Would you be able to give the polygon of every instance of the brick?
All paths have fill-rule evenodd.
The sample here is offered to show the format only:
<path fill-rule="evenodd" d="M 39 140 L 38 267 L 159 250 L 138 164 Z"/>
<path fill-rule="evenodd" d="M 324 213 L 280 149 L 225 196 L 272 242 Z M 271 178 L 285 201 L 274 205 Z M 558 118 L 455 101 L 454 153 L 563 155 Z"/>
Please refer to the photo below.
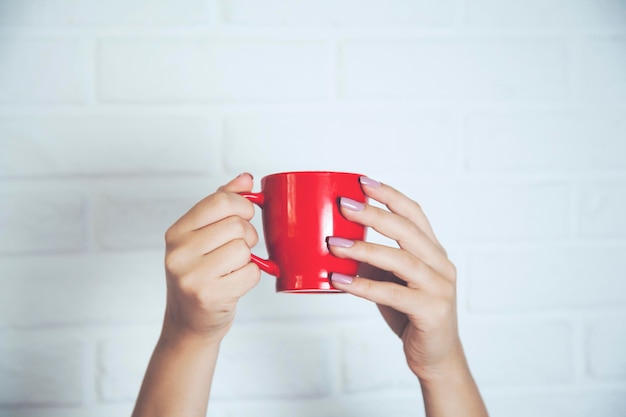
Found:
<path fill-rule="evenodd" d="M 341 96 L 350 99 L 362 99 L 407 98 L 430 101 L 494 100 L 499 101 L 559 100 L 567 96 L 566 57 L 564 46 L 561 42 L 548 40 L 480 40 L 456 41 L 442 39 L 438 40 L 396 41 L 348 41 L 342 44 L 340 50 L 339 76 Z"/>
<path fill-rule="evenodd" d="M 604 28 L 611 27 L 618 28 L 623 26 L 626 22 L 626 18 L 623 12 L 623 4 L 618 0 L 607 0 L 599 2 L 594 0 L 533 0 L 521 2 L 502 2 L 495 0 L 470 0 L 467 5 L 467 22 L 473 26 L 517 27 L 532 28 L 539 27 L 543 28 L 568 27 L 579 29 L 583 27 L 599 27 Z"/>
<path fill-rule="evenodd" d="M 82 42 L 74 40 L 56 39 L 23 39 L 1 38 L 0 42 L 3 64 L 0 68 L 0 104 L 79 104 L 85 102 L 88 94 L 88 69 L 87 48 Z"/>
<path fill-rule="evenodd" d="M 626 303 L 626 290 L 623 277 L 626 272 L 626 260 L 623 255 L 625 249 L 623 245 L 588 245 L 547 246 L 545 247 L 474 251 L 470 256 L 468 266 L 470 285 L 470 306 L 473 311 L 492 311 L 505 312 L 528 311 L 541 311 L 566 308 L 573 309 L 619 307 Z"/>
<path fill-rule="evenodd" d="M 260 327 L 256 329 L 236 329 L 223 341 L 212 387 L 212 394 L 215 399 L 296 399 L 319 398 L 327 396 L 330 392 L 332 353 L 332 344 L 329 338 L 319 331 L 305 331 L 302 327 L 264 328 Z"/>
<path fill-rule="evenodd" d="M 522 183 L 495 181 L 482 182 L 439 180 L 415 180 L 410 178 L 397 180 L 390 184 L 418 202 L 428 217 L 439 239 L 447 243 L 468 243 L 496 241 L 508 242 L 515 241 L 541 241 L 564 238 L 569 235 L 570 190 L 568 184 L 551 182 Z"/>
<path fill-rule="evenodd" d="M 0 154 L 0 177 L 29 177 L 71 175 L 93 175 L 210 173 L 216 171 L 219 167 L 217 122 L 213 119 L 199 116 L 127 115 L 57 115 L 51 116 L 5 116 L 0 118 L 0 145 L 5 151 Z"/>
<path fill-rule="evenodd" d="M 385 1 L 381 0 L 368 0 L 364 1 L 346 0 L 340 0 L 336 1 L 328 0 L 315 1 L 311 0 L 287 4 L 278 0 L 268 1 L 261 3 L 251 0 L 227 0 L 222 2 L 226 22 L 243 25 L 263 25 L 299 26 L 306 25 L 340 26 L 359 25 L 377 26 L 392 25 L 429 26 L 449 25 L 453 24 L 455 10 L 453 1 L 447 0 L 434 3 L 423 0 L 408 2 L 400 0 Z"/>
<path fill-rule="evenodd" d="M 582 235 L 586 237 L 605 237 L 609 238 L 622 237 L 626 237 L 626 219 L 624 215 L 626 212 L 626 183 L 621 181 L 611 181 L 607 182 L 599 182 L 586 184 L 582 189 L 579 203 L 580 205 L 580 230 Z"/>
<path fill-rule="evenodd" d="M 538 322 L 466 323 L 462 330 L 463 342 L 473 374 L 480 385 L 484 387 L 493 387 L 566 383 L 573 380 L 573 366 L 574 362 L 572 332 L 568 325 L 557 322 Z"/>
<path fill-rule="evenodd" d="M 600 38 L 587 41 L 582 44 L 580 55 L 580 91 L 583 98 L 588 99 L 626 99 L 626 58 L 623 52 L 626 47 L 626 37 Z M 624 19 L 623 10 L 620 14 Z"/>
<path fill-rule="evenodd" d="M 549 172 L 608 171 L 626 169 L 626 160 L 622 156 L 626 151 L 626 143 L 623 139 L 626 135 L 626 122 L 623 117 L 622 111 L 542 111 L 515 113 L 473 114 L 469 116 L 467 127 L 467 168 L 474 172 Z"/>
<path fill-rule="evenodd" d="M 71 341 L 65 342 L 39 340 L 35 343 L 28 343 L 20 338 L 6 340 L 7 337 L 14 338 L 11 334 L 0 335 L 0 339 L 6 339 L 0 343 L 0 406 L 49 405 L 53 406 L 66 405 L 80 405 L 82 398 L 83 348 L 80 343 Z"/>
<path fill-rule="evenodd" d="M 143 378 L 156 343 L 158 334 L 154 335 L 153 332 L 141 332 L 131 335 L 125 335 L 119 338 L 112 338 L 101 342 L 98 348 L 98 360 L 99 364 L 98 381 L 98 388 L 100 400 L 104 402 L 113 402 L 134 401 L 137 397 Z"/>
<path fill-rule="evenodd" d="M 588 333 L 588 339 L 587 343 L 588 353 L 588 368 L 590 373 L 593 377 L 611 379 L 609 378 L 626 380 L 626 358 L 624 354 L 626 350 L 626 329 L 623 324 L 623 320 L 610 320 L 610 321 L 594 323 Z"/>
<path fill-rule="evenodd" d="M 274 101 L 299 99 L 312 100 L 324 98 L 328 87 L 328 48 L 323 42 L 309 41 L 296 42 L 290 41 L 182 40 L 146 40 L 125 39 L 102 41 L 98 47 L 99 67 L 99 96 L 106 101 L 138 101 L 169 102 L 194 101 L 232 102 L 265 100 Z"/>
<path fill-rule="evenodd" d="M 565 416 L 572 417 L 585 417 L 593 415 L 599 415 L 609 417 L 622 417 L 626 408 L 626 391 L 609 390 L 605 392 L 574 390 L 559 390 L 554 392 L 536 393 L 490 394 L 484 395 L 491 417 L 524 417 L 528 416 L 541 417 Z"/>
<path fill-rule="evenodd" d="M 7 26 L 78 26 L 97 25 L 120 26 L 162 26 L 207 24 L 215 19 L 208 7 L 209 3 L 203 0 L 184 0 L 174 3 L 163 0 L 140 0 L 129 3 L 122 0 L 113 0 L 105 2 L 100 2 L 96 0 L 51 0 L 44 3 L 36 0 L 20 1 L 19 6 L 10 6 L 0 14 L 0 25 Z"/>
<path fill-rule="evenodd" d="M 48 256 L 0 258 L 0 271 L 7 271 L 0 275 L 0 283 L 3 289 L 0 293 L 0 326 L 47 326 L 64 324 L 161 322 L 164 309 L 165 285 L 163 266 L 163 253 L 153 253 L 149 252 L 124 255 L 104 255 L 92 254 L 65 256 Z"/>
<path fill-rule="evenodd" d="M 86 246 L 86 216 L 83 198 L 79 195 L 43 192 L 39 193 L 14 193 L 0 192 L 0 254 L 14 254 L 40 252 L 77 252 L 83 250 Z"/>
<path fill-rule="evenodd" d="M 297 114 L 252 114 L 234 115 L 226 117 L 224 154 L 226 168 L 230 171 L 252 170 L 264 173 L 294 170 L 332 170 L 362 172 L 374 169 L 386 172 L 448 172 L 454 168 L 456 148 L 457 125 L 454 116 L 448 113 L 423 112 L 419 114 L 405 111 L 401 113 L 366 112 Z"/>
<path fill-rule="evenodd" d="M 374 391 L 398 388 L 419 390 L 419 384 L 417 379 L 407 366 L 401 340 L 389 329 L 383 321 L 379 320 L 376 326 L 371 325 L 364 329 L 350 330 L 344 333 L 342 348 L 343 375 L 345 390 L 350 393 L 366 391 Z"/>

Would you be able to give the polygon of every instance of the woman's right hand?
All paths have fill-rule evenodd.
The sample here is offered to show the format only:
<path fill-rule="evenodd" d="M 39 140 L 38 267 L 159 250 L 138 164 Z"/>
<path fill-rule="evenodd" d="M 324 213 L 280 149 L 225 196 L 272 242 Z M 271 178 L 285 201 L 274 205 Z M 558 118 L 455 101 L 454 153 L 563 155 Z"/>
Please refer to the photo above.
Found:
<path fill-rule="evenodd" d="M 168 229 L 165 236 L 166 244 L 165 264 L 167 283 L 167 304 L 162 337 L 168 339 L 192 338 L 199 341 L 219 342 L 231 327 L 238 299 L 259 283 L 260 270 L 250 259 L 250 250 L 258 241 L 257 231 L 249 222 L 254 214 L 253 204 L 237 193 L 251 191 L 253 183 L 251 175 L 241 174 L 195 205 Z"/>

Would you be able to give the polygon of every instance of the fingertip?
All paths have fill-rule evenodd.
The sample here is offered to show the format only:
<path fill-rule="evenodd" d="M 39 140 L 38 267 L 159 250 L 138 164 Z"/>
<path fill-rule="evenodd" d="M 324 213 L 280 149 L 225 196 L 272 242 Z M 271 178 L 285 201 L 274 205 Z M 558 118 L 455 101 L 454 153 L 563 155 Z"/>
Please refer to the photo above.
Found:
<path fill-rule="evenodd" d="M 248 192 L 252 190 L 253 186 L 253 175 L 247 172 L 245 172 L 240 174 L 234 178 L 226 184 L 218 188 L 218 190 L 232 192 Z"/>
<path fill-rule="evenodd" d="M 359 179 L 360 183 L 365 186 L 371 188 L 377 188 L 381 187 L 382 184 L 378 181 L 366 176 L 361 176 Z"/>
<path fill-rule="evenodd" d="M 340 286 L 346 286 L 352 284 L 354 280 L 354 277 L 349 275 L 338 273 L 332 273 L 331 276 L 331 280 L 333 284 L 337 284 Z"/>

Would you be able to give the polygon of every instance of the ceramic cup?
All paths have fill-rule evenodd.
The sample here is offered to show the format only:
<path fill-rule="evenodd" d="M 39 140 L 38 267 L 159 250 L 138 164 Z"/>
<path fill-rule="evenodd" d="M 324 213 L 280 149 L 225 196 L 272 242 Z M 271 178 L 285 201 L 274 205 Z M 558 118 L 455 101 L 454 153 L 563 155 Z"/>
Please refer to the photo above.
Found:
<path fill-rule="evenodd" d="M 288 172 L 269 175 L 261 179 L 261 193 L 240 193 L 260 207 L 262 211 L 264 237 L 269 259 L 262 259 L 252 254 L 252 260 L 265 272 L 277 277 L 276 290 L 282 292 L 321 293 L 340 292 L 332 286 L 329 275 L 333 272 L 356 276 L 359 264 L 354 260 L 337 258 L 328 251 L 327 237 L 334 236 L 355 240 L 365 240 L 365 227 L 344 218 L 339 211 L 339 199 L 344 196 L 365 204 L 367 199 L 362 190 L 359 179 L 362 175 L 353 173 L 309 171 L 311 172 Z"/>

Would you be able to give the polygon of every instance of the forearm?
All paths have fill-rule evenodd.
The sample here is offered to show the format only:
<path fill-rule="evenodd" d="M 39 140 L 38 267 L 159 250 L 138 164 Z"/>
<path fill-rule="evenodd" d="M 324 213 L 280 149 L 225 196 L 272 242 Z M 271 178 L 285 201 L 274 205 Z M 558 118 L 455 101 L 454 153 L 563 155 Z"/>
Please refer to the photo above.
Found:
<path fill-rule="evenodd" d="M 219 350 L 219 342 L 200 341 L 181 338 L 170 338 L 162 336 L 156 346 L 148 367 L 133 413 L 133 417 L 204 416 L 206 415 L 211 384 Z"/>
<path fill-rule="evenodd" d="M 420 380 L 426 413 L 426 417 L 488 417 L 488 412 L 475 382 L 471 374 L 464 356 L 461 361 L 454 369 L 450 369 L 438 376 L 427 380 Z"/>

